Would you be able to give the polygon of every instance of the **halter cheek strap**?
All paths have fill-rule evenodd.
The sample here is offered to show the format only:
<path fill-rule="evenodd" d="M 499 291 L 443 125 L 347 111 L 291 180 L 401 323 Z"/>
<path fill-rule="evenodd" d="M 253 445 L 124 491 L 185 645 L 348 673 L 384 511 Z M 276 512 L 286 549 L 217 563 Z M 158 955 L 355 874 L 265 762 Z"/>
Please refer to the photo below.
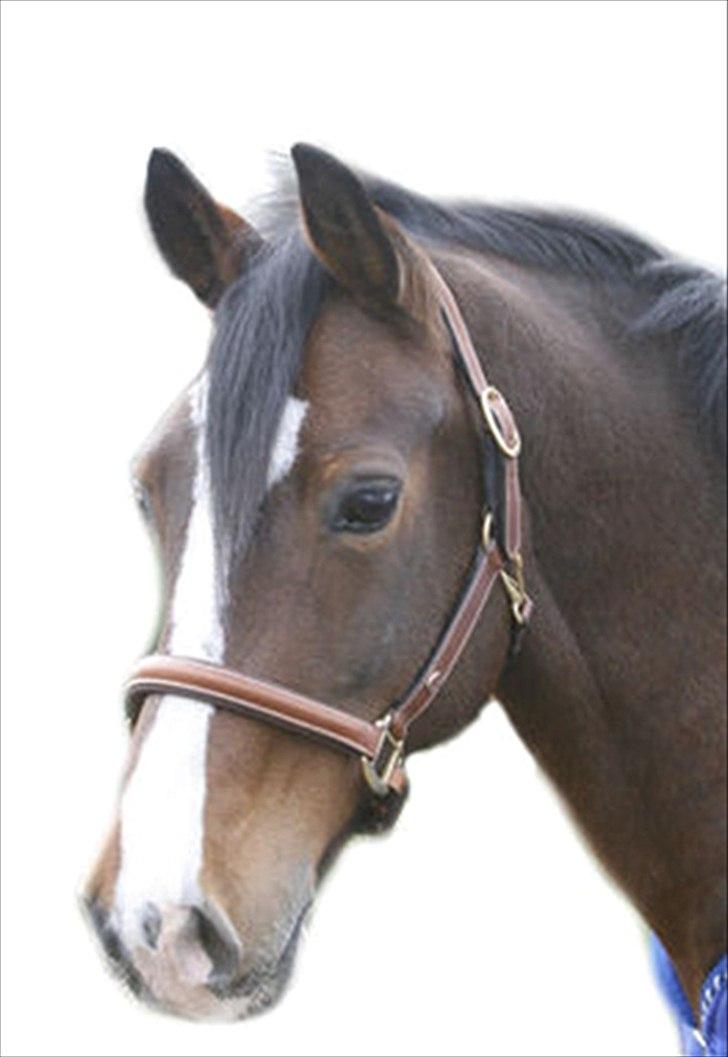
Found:
<path fill-rule="evenodd" d="M 469 579 L 435 648 L 403 698 L 391 705 L 380 719 L 371 722 L 275 683 L 254 679 L 234 670 L 199 659 L 155 654 L 140 660 L 124 688 L 129 714 L 137 714 L 146 696 L 156 693 L 171 693 L 204 701 L 224 710 L 281 727 L 361 758 L 364 777 L 373 794 L 381 798 L 406 791 L 404 767 L 406 737 L 411 726 L 431 705 L 447 681 L 475 629 L 495 584 L 499 581 L 507 593 L 515 632 L 522 630 L 531 616 L 532 604 L 525 590 L 521 552 L 521 497 L 517 465 L 521 442 L 513 416 L 503 396 L 487 381 L 460 310 L 451 291 L 433 265 L 429 265 L 439 294 L 443 317 L 452 338 L 455 355 L 478 402 L 486 432 L 498 461 L 498 523 L 492 510 L 486 506 L 480 538 Z M 486 495 L 494 491 L 486 463 Z"/>

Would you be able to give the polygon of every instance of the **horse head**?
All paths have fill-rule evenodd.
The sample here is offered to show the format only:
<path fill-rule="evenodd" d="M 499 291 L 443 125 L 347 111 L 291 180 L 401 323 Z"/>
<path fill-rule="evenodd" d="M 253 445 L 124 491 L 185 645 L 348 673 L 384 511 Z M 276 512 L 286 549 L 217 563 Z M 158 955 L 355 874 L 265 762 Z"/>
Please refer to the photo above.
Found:
<path fill-rule="evenodd" d="M 162 419 L 134 462 L 134 488 L 159 552 L 164 582 L 157 652 L 199 658 L 299 692 L 357 718 L 374 721 L 407 691 L 457 601 L 482 536 L 481 421 L 453 355 L 453 338 L 442 310 L 442 291 L 428 251 L 370 199 L 358 177 L 328 154 L 303 146 L 294 149 L 299 206 L 265 236 L 210 196 L 178 159 L 161 151 L 151 155 L 145 205 L 157 243 L 168 265 L 214 313 L 214 335 L 204 368 Z M 89 884 L 86 898 L 105 947 L 127 981 L 169 1011 L 195 1017 L 239 1018 L 274 1001 L 289 975 L 301 926 L 323 871 L 350 834 L 378 825 L 358 759 L 290 732 L 170 692 L 146 695 L 134 723 L 117 817 Z M 511 636 L 511 613 L 507 593 L 494 592 L 443 691 L 413 728 L 409 749 L 445 740 L 474 718 L 504 668 Z"/>

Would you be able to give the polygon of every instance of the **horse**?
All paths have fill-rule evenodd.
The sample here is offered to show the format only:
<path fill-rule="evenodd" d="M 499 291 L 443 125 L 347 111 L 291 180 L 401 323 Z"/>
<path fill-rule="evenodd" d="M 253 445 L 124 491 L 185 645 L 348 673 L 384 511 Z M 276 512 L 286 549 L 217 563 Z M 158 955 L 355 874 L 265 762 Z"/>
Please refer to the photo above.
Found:
<path fill-rule="evenodd" d="M 256 225 L 219 203 L 173 153 L 155 149 L 149 160 L 144 202 L 153 235 L 166 264 L 213 314 L 213 336 L 201 371 L 165 414 L 135 459 L 132 485 L 162 561 L 163 595 L 155 658 L 138 672 L 128 697 L 132 734 L 117 814 L 85 889 L 84 901 L 110 963 L 136 993 L 156 1007 L 185 1017 L 238 1020 L 278 1000 L 291 971 L 301 927 L 321 879 L 352 833 L 390 828 L 406 800 L 405 755 L 442 743 L 471 723 L 491 697 L 500 700 L 519 736 L 563 797 L 597 857 L 654 933 L 690 1031 L 708 1053 L 700 1007 L 725 945 L 725 284 L 720 278 L 606 222 L 572 213 L 433 200 L 353 169 L 316 147 L 300 143 Z M 425 704 L 392 734 L 415 687 Z"/>

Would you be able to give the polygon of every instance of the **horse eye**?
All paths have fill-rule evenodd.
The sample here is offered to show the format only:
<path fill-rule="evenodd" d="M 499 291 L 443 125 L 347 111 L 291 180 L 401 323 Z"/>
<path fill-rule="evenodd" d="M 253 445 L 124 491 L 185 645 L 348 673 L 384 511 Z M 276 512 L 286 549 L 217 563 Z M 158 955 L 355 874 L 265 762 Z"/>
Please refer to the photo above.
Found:
<path fill-rule="evenodd" d="M 390 520 L 395 510 L 401 487 L 399 480 L 388 478 L 360 482 L 349 489 L 340 499 L 331 524 L 332 529 L 337 532 L 372 533 L 382 529 Z"/>
<path fill-rule="evenodd" d="M 153 509 L 151 498 L 148 489 L 138 479 L 134 479 L 132 485 L 134 497 L 138 507 L 143 516 L 146 521 L 152 521 Z"/>

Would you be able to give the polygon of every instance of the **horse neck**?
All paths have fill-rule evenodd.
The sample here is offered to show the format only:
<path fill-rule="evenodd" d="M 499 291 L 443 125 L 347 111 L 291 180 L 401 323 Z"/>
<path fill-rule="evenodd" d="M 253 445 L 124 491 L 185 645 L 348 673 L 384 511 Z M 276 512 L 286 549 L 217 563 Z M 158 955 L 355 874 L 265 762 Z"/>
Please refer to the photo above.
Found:
<path fill-rule="evenodd" d="M 613 309 L 614 289 L 606 296 L 583 282 L 547 279 L 514 267 L 471 259 L 450 263 L 450 278 L 462 300 L 479 349 L 486 350 L 486 371 L 512 404 L 523 435 L 522 480 L 528 523 L 526 563 L 537 612 L 517 661 L 509 667 L 497 692 L 518 732 L 560 790 L 605 865 L 665 944 L 693 1001 L 705 975 L 725 947 L 725 751 L 724 680 L 725 518 L 718 458 L 698 433 L 697 414 L 668 342 L 630 341 Z"/>

